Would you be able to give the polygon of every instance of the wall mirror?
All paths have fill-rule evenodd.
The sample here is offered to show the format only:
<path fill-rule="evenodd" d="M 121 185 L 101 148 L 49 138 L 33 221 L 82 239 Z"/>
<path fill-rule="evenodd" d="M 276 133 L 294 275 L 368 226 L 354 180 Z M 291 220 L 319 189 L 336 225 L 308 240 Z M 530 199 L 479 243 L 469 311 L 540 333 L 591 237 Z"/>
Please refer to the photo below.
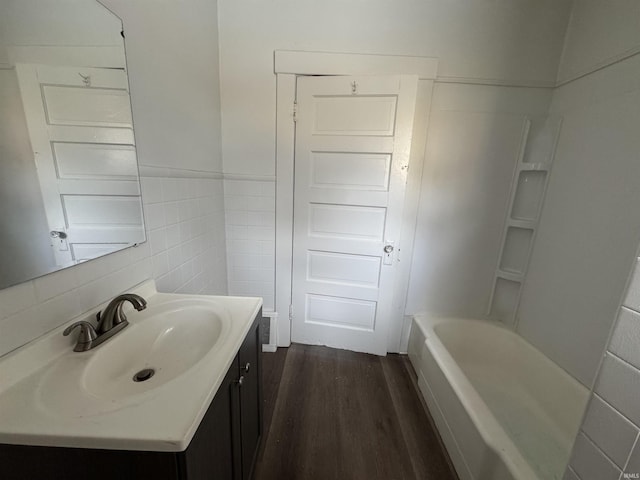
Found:
<path fill-rule="evenodd" d="M 0 289 L 145 241 L 142 207 L 121 20 L 95 0 L 0 0 Z"/>

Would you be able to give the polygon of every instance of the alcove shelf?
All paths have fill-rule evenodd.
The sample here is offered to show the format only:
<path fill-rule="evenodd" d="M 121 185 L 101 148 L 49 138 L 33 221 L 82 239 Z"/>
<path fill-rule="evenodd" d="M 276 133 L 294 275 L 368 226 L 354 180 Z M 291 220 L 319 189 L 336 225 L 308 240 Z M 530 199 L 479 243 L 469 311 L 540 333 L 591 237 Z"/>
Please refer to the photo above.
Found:
<path fill-rule="evenodd" d="M 519 157 L 514 171 L 508 208 L 501 239 L 501 244 L 487 314 L 490 319 L 497 320 L 515 329 L 517 325 L 517 311 L 538 226 L 561 125 L 560 117 L 543 116 L 545 117 L 529 117 L 525 120 Z"/>

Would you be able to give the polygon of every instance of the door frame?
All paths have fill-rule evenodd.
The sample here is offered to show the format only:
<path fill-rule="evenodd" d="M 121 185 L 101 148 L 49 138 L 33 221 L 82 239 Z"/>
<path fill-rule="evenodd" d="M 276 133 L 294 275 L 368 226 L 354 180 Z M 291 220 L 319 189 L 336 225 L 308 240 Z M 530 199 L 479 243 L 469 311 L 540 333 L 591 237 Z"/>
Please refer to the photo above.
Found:
<path fill-rule="evenodd" d="M 314 75 L 418 75 L 418 85 L 411 151 L 405 196 L 401 234 L 396 244 L 398 251 L 398 263 L 393 298 L 393 319 L 388 332 L 387 349 L 390 353 L 405 351 L 408 338 L 408 320 L 404 316 L 409 279 L 424 157 L 432 92 L 437 73 L 438 59 L 428 57 L 375 55 L 275 50 L 274 55 L 274 72 L 276 76 L 276 234 L 275 265 L 275 310 L 279 312 L 276 333 L 276 343 L 278 347 L 288 347 L 291 342 L 292 269 L 293 249 L 294 166 L 295 142 L 294 104 L 296 96 L 296 76 Z"/>

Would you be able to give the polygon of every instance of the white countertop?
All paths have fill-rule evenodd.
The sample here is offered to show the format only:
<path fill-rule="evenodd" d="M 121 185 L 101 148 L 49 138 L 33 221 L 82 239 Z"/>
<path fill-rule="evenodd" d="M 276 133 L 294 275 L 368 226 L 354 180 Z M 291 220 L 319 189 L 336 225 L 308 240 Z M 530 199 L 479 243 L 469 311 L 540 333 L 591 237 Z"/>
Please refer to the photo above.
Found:
<path fill-rule="evenodd" d="M 62 332 L 72 321 L 66 324 L 0 360 L 0 443 L 30 445 L 127 450 L 179 452 L 186 449 L 223 380 L 262 304 L 261 298 L 166 294 L 157 293 L 152 280 L 131 291 L 145 297 L 149 308 L 141 312 L 126 310 L 130 325 L 95 349 L 80 353 L 72 351 L 76 335 L 63 337 Z M 210 307 L 218 312 L 223 324 L 220 340 L 194 365 L 183 373 L 168 381 L 152 388 L 147 384 L 144 390 L 124 398 L 108 398 L 84 389 L 78 375 L 102 348 L 135 328 L 137 315 L 151 315 L 155 309 L 177 301 L 193 301 Z M 52 389 L 52 377 L 56 382 Z M 93 317 L 95 313 L 83 317 Z"/>

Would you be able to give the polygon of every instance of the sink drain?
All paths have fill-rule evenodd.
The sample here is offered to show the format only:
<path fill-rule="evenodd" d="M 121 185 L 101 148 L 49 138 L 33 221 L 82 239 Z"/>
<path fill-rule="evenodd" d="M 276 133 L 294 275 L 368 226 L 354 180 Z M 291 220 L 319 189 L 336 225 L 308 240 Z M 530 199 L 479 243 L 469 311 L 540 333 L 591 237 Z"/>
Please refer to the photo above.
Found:
<path fill-rule="evenodd" d="M 149 379 L 155 374 L 155 370 L 153 369 L 148 368 L 140 371 L 136 373 L 133 377 L 133 381 L 136 382 L 141 382 L 145 381 Z"/>

